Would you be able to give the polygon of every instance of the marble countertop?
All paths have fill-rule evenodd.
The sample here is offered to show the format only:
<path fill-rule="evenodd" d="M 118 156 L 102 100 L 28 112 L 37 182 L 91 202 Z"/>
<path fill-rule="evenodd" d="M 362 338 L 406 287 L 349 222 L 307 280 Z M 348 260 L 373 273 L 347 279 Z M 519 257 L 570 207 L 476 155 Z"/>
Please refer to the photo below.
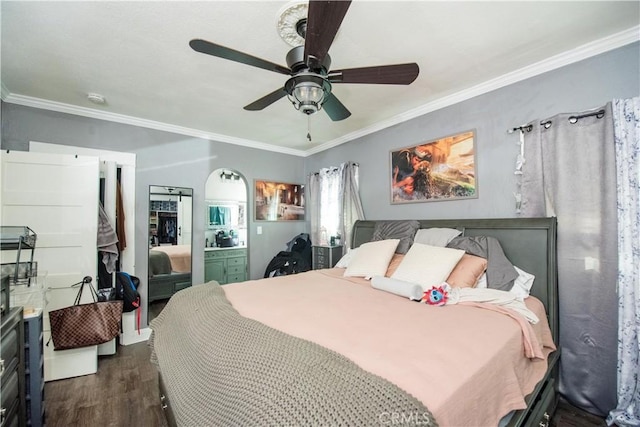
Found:
<path fill-rule="evenodd" d="M 206 247 L 204 248 L 205 252 L 208 251 L 224 250 L 235 249 L 245 249 L 248 247 L 245 245 L 237 245 L 239 246 L 225 247 Z"/>

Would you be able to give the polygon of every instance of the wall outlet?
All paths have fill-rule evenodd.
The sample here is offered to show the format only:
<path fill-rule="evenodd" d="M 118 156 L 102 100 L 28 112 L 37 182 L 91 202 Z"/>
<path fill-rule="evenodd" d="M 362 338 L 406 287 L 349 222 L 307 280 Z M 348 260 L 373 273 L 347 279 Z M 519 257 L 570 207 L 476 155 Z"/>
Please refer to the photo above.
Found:
<path fill-rule="evenodd" d="M 258 235 L 261 235 L 263 230 L 262 231 L 262 226 L 257 226 L 256 229 Z"/>
<path fill-rule="evenodd" d="M 586 257 L 584 258 L 585 266 L 585 270 L 591 270 L 600 271 L 600 269 L 599 260 L 595 258 L 591 257 Z"/>

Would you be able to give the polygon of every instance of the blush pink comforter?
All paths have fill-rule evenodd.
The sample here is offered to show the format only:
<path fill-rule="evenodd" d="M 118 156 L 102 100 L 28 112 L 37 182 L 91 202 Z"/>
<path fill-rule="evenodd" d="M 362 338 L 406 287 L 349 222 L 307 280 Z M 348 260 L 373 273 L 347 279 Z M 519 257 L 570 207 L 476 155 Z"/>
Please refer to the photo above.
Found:
<path fill-rule="evenodd" d="M 389 380 L 422 401 L 432 412 L 440 426 L 496 426 L 501 418 L 512 410 L 526 408 L 524 397 L 532 391 L 547 369 L 546 356 L 555 349 L 542 304 L 536 298 L 527 298 L 527 306 L 542 320 L 536 325 L 531 325 L 514 312 L 500 307 L 476 303 L 437 307 L 421 304 L 371 287 L 369 282 L 361 279 L 343 277 L 344 268 L 312 271 L 302 274 L 232 284 L 223 286 L 226 296 L 240 314 L 292 335 L 314 342 L 344 355 L 366 370 Z"/>
<path fill-rule="evenodd" d="M 191 249 L 190 245 L 169 245 L 165 246 L 161 246 L 153 247 L 151 250 L 161 251 L 166 253 L 169 257 L 171 262 L 172 271 L 178 273 L 187 273 L 191 272 Z"/>

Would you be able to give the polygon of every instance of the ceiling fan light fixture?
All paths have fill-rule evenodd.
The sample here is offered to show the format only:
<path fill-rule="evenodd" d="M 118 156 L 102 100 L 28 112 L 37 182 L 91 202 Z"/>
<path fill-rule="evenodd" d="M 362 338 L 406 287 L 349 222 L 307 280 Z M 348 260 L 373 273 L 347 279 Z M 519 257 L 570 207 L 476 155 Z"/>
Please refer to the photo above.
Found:
<path fill-rule="evenodd" d="M 331 92 L 331 85 L 327 80 L 320 76 L 315 74 L 300 74 L 288 80 L 285 87 L 289 99 L 296 109 L 307 115 L 310 115 L 320 110 Z"/>
<path fill-rule="evenodd" d="M 316 112 L 321 108 L 324 97 L 324 92 L 322 87 L 312 82 L 306 82 L 298 85 L 294 88 L 292 96 L 294 100 L 294 106 L 299 110 L 306 114 L 311 114 Z"/>

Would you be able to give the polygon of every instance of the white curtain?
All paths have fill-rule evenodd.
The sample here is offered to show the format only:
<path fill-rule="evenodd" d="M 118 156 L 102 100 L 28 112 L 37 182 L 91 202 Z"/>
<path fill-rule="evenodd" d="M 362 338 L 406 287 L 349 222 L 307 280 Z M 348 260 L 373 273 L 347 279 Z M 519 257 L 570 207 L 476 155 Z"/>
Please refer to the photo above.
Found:
<path fill-rule="evenodd" d="M 617 378 L 617 407 L 609 413 L 607 420 L 608 425 L 629 426 L 640 426 L 640 281 L 640 97 L 623 100 L 614 100 L 613 105 L 614 134 L 617 168 L 617 190 L 618 246 L 618 349 Z"/>
<path fill-rule="evenodd" d="M 558 220 L 558 271 L 560 342 L 561 347 L 559 391 L 573 404 L 592 413 L 604 416 L 615 406 L 616 396 L 617 296 L 616 287 L 618 266 L 617 251 L 616 189 L 616 170 L 611 103 L 600 109 L 581 113 L 560 114 L 532 125 L 530 133 L 525 131 L 524 160 L 522 171 L 522 216 L 556 216 Z"/>
<path fill-rule="evenodd" d="M 324 168 L 308 177 L 309 199 L 309 209 L 311 229 L 310 233 L 313 244 L 325 245 L 329 243 L 330 237 L 339 235 L 342 239 L 341 244 L 348 248 L 350 244 L 351 234 L 353 223 L 358 219 L 364 219 L 364 214 L 358 188 L 358 165 L 350 162 L 342 164 L 338 167 Z"/>

